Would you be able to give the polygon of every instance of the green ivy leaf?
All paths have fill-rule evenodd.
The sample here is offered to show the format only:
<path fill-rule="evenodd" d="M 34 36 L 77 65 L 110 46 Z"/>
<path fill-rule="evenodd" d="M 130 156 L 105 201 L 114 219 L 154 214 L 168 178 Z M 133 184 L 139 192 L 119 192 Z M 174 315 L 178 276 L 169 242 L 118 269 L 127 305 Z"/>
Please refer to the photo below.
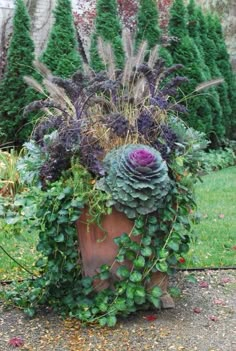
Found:
<path fill-rule="evenodd" d="M 140 286 L 138 286 L 135 290 L 135 297 L 145 297 L 146 294 L 145 289 L 144 287 Z"/>
<path fill-rule="evenodd" d="M 158 286 L 154 286 L 150 292 L 151 296 L 155 297 L 153 298 L 158 298 L 162 296 L 162 291 L 160 287 Z"/>
<path fill-rule="evenodd" d="M 101 317 L 103 318 L 99 318 L 99 320 L 98 320 L 101 327 L 103 327 L 107 325 L 107 318 L 105 317 Z"/>
<path fill-rule="evenodd" d="M 101 302 L 98 306 L 99 310 L 104 313 L 105 312 L 106 312 L 108 308 L 108 304 L 107 304 L 103 302 Z"/>
<path fill-rule="evenodd" d="M 140 282 L 142 279 L 142 275 L 141 273 L 137 271 L 133 271 L 130 275 L 130 279 L 129 277 L 130 281 L 137 283 L 135 282 Z"/>
<path fill-rule="evenodd" d="M 125 266 L 122 266 L 118 267 L 118 268 L 116 272 L 117 276 L 121 278 L 128 278 L 130 276 L 130 272 L 128 268 Z"/>
<path fill-rule="evenodd" d="M 128 286 L 126 290 L 126 294 L 127 298 L 132 300 L 134 298 L 135 288 L 132 286 Z"/>
<path fill-rule="evenodd" d="M 108 271 L 104 271 L 99 273 L 99 277 L 101 280 L 105 280 L 109 279 L 110 275 L 110 272 Z"/>
<path fill-rule="evenodd" d="M 65 239 L 63 233 L 60 234 L 54 238 L 55 242 L 64 242 Z"/>
<path fill-rule="evenodd" d="M 154 216 L 149 216 L 148 219 L 148 223 L 153 224 L 157 224 L 158 222 L 157 218 Z"/>
<path fill-rule="evenodd" d="M 168 268 L 168 264 L 164 261 L 162 262 L 160 262 L 156 264 L 156 269 L 160 271 L 161 272 L 167 272 Z"/>
<path fill-rule="evenodd" d="M 177 252 L 179 249 L 179 243 L 178 243 L 174 241 L 170 241 L 168 244 L 168 247 L 172 249 L 173 251 Z"/>
<path fill-rule="evenodd" d="M 142 241 L 141 241 L 144 246 L 149 246 L 150 245 L 152 240 L 150 236 L 146 236 L 142 238 Z"/>
<path fill-rule="evenodd" d="M 140 256 L 134 260 L 133 263 L 135 268 L 141 268 L 145 266 L 145 260 L 143 256 Z"/>
<path fill-rule="evenodd" d="M 152 248 L 147 246 L 148 247 L 145 247 L 141 249 L 141 254 L 146 257 L 150 257 L 152 254 Z"/>
<path fill-rule="evenodd" d="M 136 253 L 135 252 L 131 250 L 127 250 L 125 254 L 126 258 L 131 261 L 133 261 L 135 259 L 136 255 Z"/>
<path fill-rule="evenodd" d="M 152 296 L 148 296 L 148 300 L 155 306 L 153 307 L 160 308 L 160 299 Z"/>
<path fill-rule="evenodd" d="M 144 220 L 141 218 L 139 218 L 135 220 L 135 227 L 139 229 L 143 228 L 144 226 Z"/>
<path fill-rule="evenodd" d="M 117 298 L 115 303 L 114 306 L 117 310 L 118 311 L 125 311 L 127 307 L 126 304 L 126 300 L 123 298 Z"/>
<path fill-rule="evenodd" d="M 107 325 L 110 327 L 114 327 L 116 325 L 117 319 L 115 315 L 111 315 L 107 317 Z"/>

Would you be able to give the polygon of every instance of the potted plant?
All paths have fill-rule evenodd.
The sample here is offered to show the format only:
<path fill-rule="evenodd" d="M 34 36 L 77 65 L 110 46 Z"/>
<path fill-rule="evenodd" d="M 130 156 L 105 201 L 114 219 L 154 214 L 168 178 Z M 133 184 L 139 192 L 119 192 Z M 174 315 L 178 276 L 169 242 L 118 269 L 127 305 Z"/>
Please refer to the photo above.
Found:
<path fill-rule="evenodd" d="M 36 225 L 40 234 L 38 248 L 43 257 L 36 264 L 42 271 L 42 275 L 30 284 L 34 297 L 27 306 L 22 293 L 12 293 L 11 298 L 25 306 L 28 312 L 32 313 L 34 305 L 47 303 L 83 321 L 99 321 L 101 325 L 115 325 L 117 314 L 128 314 L 144 306 L 160 307 L 161 300 L 164 307 L 173 307 L 173 301 L 167 293 L 167 276 L 173 273 L 177 265 L 184 261 L 184 256 L 188 250 L 191 228 L 191 215 L 195 206 L 192 187 L 197 178 L 197 164 L 196 152 L 205 142 L 202 134 L 187 128 L 176 114 L 186 112 L 185 107 L 174 100 L 180 85 L 187 82 L 186 78 L 175 75 L 181 64 L 166 68 L 163 60 L 156 57 L 157 48 L 153 49 L 146 63 L 146 42 L 141 45 L 139 50 L 135 55 L 131 45 L 126 45 L 126 63 L 123 70 L 116 70 L 110 45 L 100 41 L 100 53 L 107 71 L 97 73 L 89 72 L 85 74 L 78 72 L 69 79 L 53 77 L 46 67 L 37 63 L 38 68 L 44 76 L 43 84 L 51 96 L 31 104 L 26 108 L 25 113 L 41 108 L 47 113 L 36 126 L 30 143 L 26 145 L 28 153 L 19 166 L 23 174 L 29 166 L 36 148 L 39 162 L 37 162 L 41 189 L 35 190 L 38 206 Z M 75 221 L 78 231 L 79 262 L 75 247 L 76 235 L 73 228 Z M 43 88 L 31 78 L 26 78 L 27 82 L 43 93 Z M 132 41 L 127 33 L 127 41 Z"/>

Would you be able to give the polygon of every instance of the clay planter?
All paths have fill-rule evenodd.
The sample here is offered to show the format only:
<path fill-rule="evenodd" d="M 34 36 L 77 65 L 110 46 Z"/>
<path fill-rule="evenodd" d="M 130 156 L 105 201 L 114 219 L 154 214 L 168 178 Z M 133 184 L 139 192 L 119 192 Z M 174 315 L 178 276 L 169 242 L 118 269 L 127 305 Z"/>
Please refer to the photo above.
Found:
<path fill-rule="evenodd" d="M 120 263 L 114 261 L 117 254 L 118 248 L 113 239 L 119 236 L 123 233 L 130 233 L 133 227 L 133 222 L 127 218 L 124 214 L 113 209 L 112 214 L 103 217 L 101 223 L 101 227 L 99 227 L 95 224 L 88 224 L 89 217 L 88 210 L 85 209 L 77 222 L 77 227 L 80 253 L 82 258 L 83 274 L 91 277 L 99 273 L 99 267 L 103 264 L 111 265 L 111 278 L 108 280 L 97 280 L 94 282 L 94 286 L 97 291 L 101 290 L 109 286 L 112 287 L 114 281 L 119 279 L 116 275 L 116 271 L 120 264 Z M 165 273 L 159 272 L 153 273 L 150 283 L 147 288 L 151 288 L 157 284 L 163 291 L 163 295 L 161 298 L 162 306 L 165 308 L 174 308 L 174 302 L 167 292 L 168 282 L 168 277 Z M 129 261 L 125 261 L 121 264 L 132 268 L 132 263 Z M 139 243 L 140 237 L 136 236 L 131 238 Z"/>

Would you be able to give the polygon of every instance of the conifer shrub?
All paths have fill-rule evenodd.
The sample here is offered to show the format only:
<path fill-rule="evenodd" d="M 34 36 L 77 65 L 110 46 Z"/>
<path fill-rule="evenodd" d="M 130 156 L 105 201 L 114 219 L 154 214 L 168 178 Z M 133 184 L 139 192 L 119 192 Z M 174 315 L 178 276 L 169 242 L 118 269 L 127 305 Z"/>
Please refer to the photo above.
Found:
<path fill-rule="evenodd" d="M 54 16 L 55 21 L 51 31 L 46 49 L 42 55 L 41 60 L 52 72 L 54 74 L 65 78 L 70 76 L 82 67 L 82 64 L 78 49 L 78 46 L 76 36 L 76 32 L 74 26 L 71 4 L 71 0 L 57 0 L 56 9 L 55 7 Z"/>
<path fill-rule="evenodd" d="M 30 121 L 31 116 L 23 116 L 23 110 L 25 106 L 31 102 L 30 98 L 28 94 L 27 87 L 23 79 L 24 75 L 33 75 L 32 61 L 34 60 L 34 45 L 30 35 L 30 18 L 25 4 L 23 0 L 17 0 L 13 21 L 13 34 L 9 46 L 7 58 L 7 65 L 5 73 L 0 85 L 0 127 L 3 141 L 18 145 L 22 144 L 28 137 L 32 129 L 31 120 Z"/>
<path fill-rule="evenodd" d="M 118 17 L 116 0 L 98 0 L 97 3 L 96 10 L 95 29 L 93 33 L 91 38 L 90 53 L 90 65 L 93 70 L 97 72 L 104 69 L 104 64 L 99 54 L 98 43 L 98 37 L 102 38 L 105 42 L 109 42 L 112 47 L 116 65 L 117 68 L 122 68 L 124 64 L 124 53 L 122 44 L 121 33 L 121 25 Z"/>
<path fill-rule="evenodd" d="M 188 16 L 187 9 L 184 4 L 183 0 L 175 0 L 170 10 L 169 34 L 173 39 L 172 44 L 168 47 L 173 59 L 173 63 L 181 63 L 184 67 L 181 72 L 182 75 L 188 76 L 189 82 L 182 86 L 183 95 L 178 98 L 186 99 L 188 111 L 188 115 L 183 119 L 192 127 L 208 134 L 211 132 L 213 127 L 212 122 L 212 114 L 211 107 L 208 100 L 208 97 L 205 92 L 200 95 L 192 94 L 197 86 L 197 85 L 207 80 L 208 78 L 203 68 L 204 62 L 200 52 L 193 39 L 189 35 L 187 26 L 188 20 Z"/>

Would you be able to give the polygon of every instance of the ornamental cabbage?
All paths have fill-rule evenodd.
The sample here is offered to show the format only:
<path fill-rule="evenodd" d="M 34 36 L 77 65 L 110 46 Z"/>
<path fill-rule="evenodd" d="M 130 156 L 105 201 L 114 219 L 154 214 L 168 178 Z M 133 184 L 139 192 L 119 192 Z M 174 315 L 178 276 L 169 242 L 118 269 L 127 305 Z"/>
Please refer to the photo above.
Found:
<path fill-rule="evenodd" d="M 146 145 L 138 144 L 131 144 L 123 146 L 108 153 L 103 161 L 106 175 L 100 182 L 104 190 L 111 194 L 111 199 L 108 205 L 113 206 L 119 211 L 123 212 L 131 219 L 141 215 L 146 215 L 155 211 L 159 208 L 163 206 L 165 198 L 169 191 L 171 182 L 168 176 L 168 169 L 166 163 L 162 158 L 160 153 L 153 148 Z"/>

